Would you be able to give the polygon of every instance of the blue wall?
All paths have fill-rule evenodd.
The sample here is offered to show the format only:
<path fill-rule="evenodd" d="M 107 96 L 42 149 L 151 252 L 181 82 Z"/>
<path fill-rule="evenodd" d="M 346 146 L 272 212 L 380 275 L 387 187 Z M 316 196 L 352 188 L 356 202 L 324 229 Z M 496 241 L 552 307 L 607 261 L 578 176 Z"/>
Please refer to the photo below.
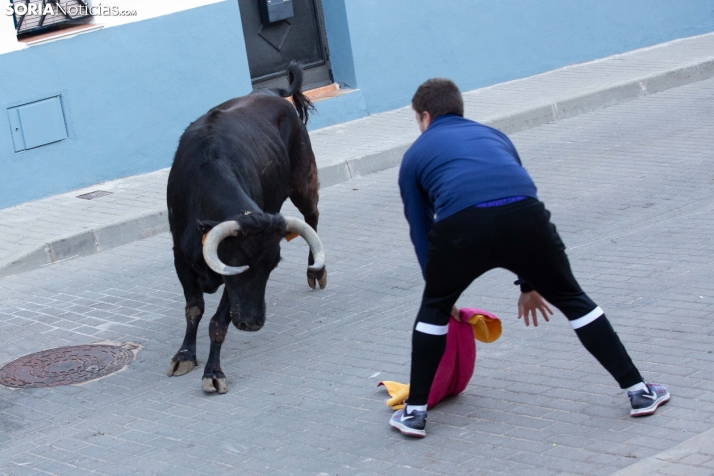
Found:
<path fill-rule="evenodd" d="M 311 131 L 361 118 L 368 115 L 362 92 L 359 90 L 352 90 L 346 94 L 325 100 L 319 101 L 314 104 L 315 108 L 315 112 L 310 114 L 307 126 L 308 130 Z"/>
<path fill-rule="evenodd" d="M 227 1 L 153 19 L 83 34 L 73 38 L 35 46 L 0 56 L 0 151 L 0 161 L 3 177 L 0 193 L 0 208 L 116 178 L 156 170 L 170 165 L 180 136 L 189 123 L 221 101 L 251 92 L 251 85 L 237 1 Z M 61 94 L 69 135 L 67 140 L 14 154 L 6 108 Z"/>
<path fill-rule="evenodd" d="M 323 0 L 322 2 L 326 33 L 330 53 L 330 61 L 333 74 L 335 81 L 343 83 L 351 88 L 356 88 L 356 78 L 354 60 L 352 53 L 351 35 L 349 23 L 346 9 L 345 0 Z"/>
<path fill-rule="evenodd" d="M 154 19 L 101 30 L 0 56 L 0 164 L 3 176 L 0 194 L 0 208 L 116 178 L 151 171 L 170 165 L 179 137 L 188 124 L 214 105 L 252 90 L 237 0 L 226 1 Z M 493 0 L 322 0 L 334 79 L 360 91 L 318 103 L 311 129 L 407 105 L 417 85 L 432 76 L 450 76 L 464 91 L 683 37 L 714 31 L 714 0 Z M 7 108 L 61 94 L 69 135 L 67 140 L 14 154 Z"/>
<path fill-rule="evenodd" d="M 408 105 L 415 88 L 426 79 L 436 76 L 451 77 L 464 91 L 539 73 L 573 63 L 586 61 L 674 39 L 714 31 L 714 0 L 550 0 L 538 2 L 531 0 L 323 0 L 332 62 L 336 79 L 362 90 L 369 114 Z"/>

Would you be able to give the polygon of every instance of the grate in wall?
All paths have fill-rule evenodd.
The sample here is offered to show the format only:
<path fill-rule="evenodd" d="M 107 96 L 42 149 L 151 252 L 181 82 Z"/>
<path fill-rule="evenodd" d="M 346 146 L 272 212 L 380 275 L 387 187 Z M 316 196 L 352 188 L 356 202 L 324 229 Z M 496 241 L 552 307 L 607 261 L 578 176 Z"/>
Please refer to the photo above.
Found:
<path fill-rule="evenodd" d="M 77 198 L 88 200 L 92 200 L 101 197 L 112 194 L 112 192 L 105 191 L 101 190 L 99 190 L 88 193 L 77 196 Z"/>

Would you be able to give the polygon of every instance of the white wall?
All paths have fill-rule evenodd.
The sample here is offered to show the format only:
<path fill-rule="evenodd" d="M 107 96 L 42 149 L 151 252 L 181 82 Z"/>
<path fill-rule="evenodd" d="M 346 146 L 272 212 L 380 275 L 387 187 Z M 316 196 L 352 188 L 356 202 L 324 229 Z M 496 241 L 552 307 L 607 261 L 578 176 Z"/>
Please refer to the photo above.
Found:
<path fill-rule="evenodd" d="M 3 9 L 0 13 L 0 54 L 2 54 L 19 49 L 23 46 L 18 43 L 15 33 L 14 23 L 12 16 L 6 16 L 4 9 L 5 4 L 3 3 Z"/>
<path fill-rule="evenodd" d="M 97 16 L 91 22 L 106 28 L 149 19 L 210 4 L 220 3 L 227 0 L 93 0 L 89 3 L 96 7 L 100 6 L 107 7 L 117 7 L 121 10 L 126 11 L 133 10 L 137 12 L 137 16 Z M 1 7 L 0 14 L 0 55 L 25 48 L 26 44 L 18 42 L 16 36 L 12 16 L 7 16 L 5 10 L 5 2 L 0 2 Z"/>

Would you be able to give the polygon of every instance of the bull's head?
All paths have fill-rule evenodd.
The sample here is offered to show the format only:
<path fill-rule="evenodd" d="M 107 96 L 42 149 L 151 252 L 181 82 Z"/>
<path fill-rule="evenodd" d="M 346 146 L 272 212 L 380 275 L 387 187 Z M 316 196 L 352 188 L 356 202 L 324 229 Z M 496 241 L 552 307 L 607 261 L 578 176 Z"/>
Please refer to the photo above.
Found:
<path fill-rule="evenodd" d="M 280 260 L 280 240 L 288 233 L 297 233 L 307 241 L 315 261 L 308 268 L 319 272 L 325 265 L 325 253 L 321 242 L 316 232 L 305 222 L 296 218 L 258 213 L 219 223 L 199 222 L 199 227 L 206 233 L 203 246 L 203 256 L 208 266 L 217 273 L 223 275 L 227 293 L 231 303 L 231 320 L 238 329 L 248 331 L 256 331 L 261 329 L 265 322 L 265 290 L 269 276 Z"/>

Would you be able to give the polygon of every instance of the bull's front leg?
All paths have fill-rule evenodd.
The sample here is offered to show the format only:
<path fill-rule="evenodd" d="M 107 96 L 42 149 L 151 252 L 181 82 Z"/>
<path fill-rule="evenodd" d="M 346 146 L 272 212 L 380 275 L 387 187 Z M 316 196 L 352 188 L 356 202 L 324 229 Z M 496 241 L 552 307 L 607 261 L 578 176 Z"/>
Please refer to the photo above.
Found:
<path fill-rule="evenodd" d="M 314 208 L 310 200 L 305 203 L 300 203 L 304 206 L 296 205 L 304 217 L 305 222 L 317 232 L 317 226 L 319 219 L 319 212 L 315 203 Z M 314 271 L 308 268 L 307 273 L 307 278 L 308 284 L 312 289 L 316 289 L 316 284 L 319 284 L 320 289 L 325 289 L 327 282 L 327 272 L 325 266 L 320 270 Z M 314 265 L 314 258 L 310 250 L 308 258 L 308 266 Z"/>
<path fill-rule="evenodd" d="M 196 341 L 199 324 L 204 312 L 205 306 L 202 296 L 199 300 L 193 300 L 187 303 L 185 310 L 185 314 L 187 326 L 186 332 L 183 343 L 179 350 L 172 359 L 167 372 L 167 376 L 181 376 L 186 374 L 199 364 L 196 355 Z"/>
<path fill-rule="evenodd" d="M 202 291 L 198 283 L 198 279 L 195 272 L 189 267 L 181 254 L 174 250 L 174 262 L 178 277 L 182 285 L 186 302 L 185 312 L 186 326 L 186 331 L 183 343 L 179 350 L 172 359 L 167 372 L 167 376 L 181 376 L 188 373 L 198 365 L 196 354 L 196 340 L 197 332 L 205 307 Z"/>
<path fill-rule="evenodd" d="M 294 166 L 291 178 L 291 185 L 292 191 L 290 198 L 292 202 L 304 217 L 305 222 L 317 232 L 319 216 L 318 204 L 319 200 L 319 185 L 317 168 L 314 155 L 310 143 L 310 139 L 306 129 L 302 127 L 301 140 L 297 141 L 295 147 L 291 153 L 291 162 Z M 327 273 L 325 268 L 314 271 L 308 269 L 307 278 L 309 286 L 314 289 L 318 283 L 321 289 L 325 288 L 327 281 Z M 311 251 L 308 258 L 308 266 L 314 265 L 314 258 Z"/>
<path fill-rule="evenodd" d="M 228 390 L 226 381 L 226 377 L 220 366 L 220 354 L 221 348 L 227 334 L 228 326 L 230 322 L 230 302 L 226 291 L 225 290 L 217 311 L 211 320 L 209 325 L 210 351 L 202 379 L 202 389 L 206 392 L 211 393 L 216 391 L 220 394 L 225 394 Z"/>
<path fill-rule="evenodd" d="M 320 289 L 325 289 L 327 282 L 327 274 L 326 267 L 324 267 L 320 270 L 314 271 L 308 268 L 307 273 L 307 278 L 309 286 L 314 290 L 316 287 L 316 283 L 320 285 Z M 317 224 L 319 216 L 319 212 L 316 208 L 312 215 L 304 215 L 306 223 L 312 227 L 317 233 Z M 314 258 L 311 250 L 308 257 L 308 266 L 314 265 Z"/>

